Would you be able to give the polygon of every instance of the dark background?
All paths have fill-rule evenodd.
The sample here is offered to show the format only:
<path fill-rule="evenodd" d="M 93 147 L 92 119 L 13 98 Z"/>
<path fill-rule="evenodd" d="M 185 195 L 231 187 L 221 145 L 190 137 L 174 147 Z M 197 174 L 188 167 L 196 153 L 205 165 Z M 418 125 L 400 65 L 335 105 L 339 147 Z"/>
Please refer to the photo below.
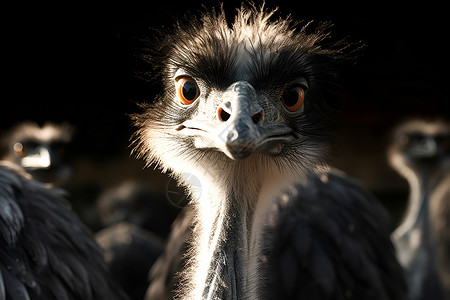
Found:
<path fill-rule="evenodd" d="M 66 3 L 61 5 L 37 4 L 2 8 L 3 14 L 8 19 L 1 27 L 3 88 L 0 127 L 3 131 L 21 120 L 69 122 L 75 125 L 77 132 L 73 150 L 81 159 L 74 180 L 99 182 L 107 187 L 129 178 L 145 178 L 164 191 L 167 178 L 150 169 L 143 170 L 143 163 L 130 156 L 129 140 L 134 130 L 128 115 L 138 111 L 136 103 L 144 100 L 155 93 L 151 86 L 134 76 L 136 39 L 149 33 L 149 28 L 167 27 L 190 11 L 199 11 L 204 3 L 207 7 L 217 6 L 217 1 L 156 2 L 148 3 L 114 2 L 100 4 Z M 385 154 L 388 133 L 397 122 L 408 116 L 450 116 L 448 62 L 448 18 L 440 13 L 447 8 L 432 7 L 415 9 L 400 7 L 394 11 L 387 5 L 356 7 L 331 7 L 321 3 L 307 3 L 291 1 L 265 1 L 268 8 L 280 6 L 279 15 L 284 16 L 291 14 L 294 19 L 329 21 L 334 22 L 333 36 L 337 39 L 348 37 L 350 41 L 363 43 L 367 45 L 357 62 L 343 71 L 344 91 L 339 94 L 339 109 L 337 135 L 333 164 L 359 179 L 370 189 L 377 194 L 393 213 L 394 221 L 398 218 L 407 195 L 407 183 L 387 166 Z M 230 15 L 240 5 L 240 1 L 227 1 L 223 6 Z"/>

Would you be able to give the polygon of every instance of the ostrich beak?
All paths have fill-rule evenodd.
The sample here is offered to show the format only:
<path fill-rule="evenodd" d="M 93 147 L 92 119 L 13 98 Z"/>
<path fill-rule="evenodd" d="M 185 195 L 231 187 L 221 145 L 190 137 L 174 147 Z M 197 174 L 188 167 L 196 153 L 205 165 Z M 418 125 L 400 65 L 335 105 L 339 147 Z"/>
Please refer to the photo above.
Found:
<path fill-rule="evenodd" d="M 29 169 L 46 169 L 50 167 L 51 165 L 51 158 L 50 151 L 47 147 L 43 146 L 39 146 L 35 151 L 35 152 L 29 155 L 22 158 L 21 163 L 24 168 Z"/>
<path fill-rule="evenodd" d="M 437 143 L 434 137 L 425 137 L 418 146 L 414 147 L 411 152 L 412 156 L 413 159 L 417 161 L 427 161 L 435 159 L 437 159 L 439 155 L 439 148 Z"/>
<path fill-rule="evenodd" d="M 257 95 L 254 88 L 247 82 L 243 81 L 239 81 L 230 86 L 224 93 L 222 98 L 223 100 L 218 106 L 216 112 L 216 118 L 219 122 L 201 122 L 190 120 L 183 123 L 177 130 L 186 129 L 194 135 L 200 137 L 195 139 L 195 144 L 197 148 L 213 148 L 222 152 L 230 158 L 234 160 L 239 160 L 244 159 L 255 153 L 278 154 L 284 146 L 295 138 L 291 128 L 283 124 L 268 124 L 265 121 L 264 111 L 257 100 Z"/>

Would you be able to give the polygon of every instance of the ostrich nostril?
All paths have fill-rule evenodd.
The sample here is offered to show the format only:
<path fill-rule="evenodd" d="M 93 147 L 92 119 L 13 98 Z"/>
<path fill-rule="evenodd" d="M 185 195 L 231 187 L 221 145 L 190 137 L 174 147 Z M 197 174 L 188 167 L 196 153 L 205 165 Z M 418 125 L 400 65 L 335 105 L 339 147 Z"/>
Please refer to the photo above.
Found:
<path fill-rule="evenodd" d="M 229 119 L 231 115 L 226 110 L 221 107 L 219 107 L 218 110 L 218 117 L 220 121 L 225 122 Z M 252 120 L 254 124 L 258 124 L 262 122 L 264 113 L 263 114 L 263 109 L 252 115 Z"/>
<path fill-rule="evenodd" d="M 219 120 L 224 121 L 222 122 L 226 122 L 230 117 L 230 114 L 227 112 L 221 107 L 219 107 L 218 112 L 218 116 Z"/>
<path fill-rule="evenodd" d="M 263 110 L 260 110 L 260 111 L 256 113 L 252 116 L 252 121 L 253 119 L 254 124 L 259 124 L 263 119 Z"/>

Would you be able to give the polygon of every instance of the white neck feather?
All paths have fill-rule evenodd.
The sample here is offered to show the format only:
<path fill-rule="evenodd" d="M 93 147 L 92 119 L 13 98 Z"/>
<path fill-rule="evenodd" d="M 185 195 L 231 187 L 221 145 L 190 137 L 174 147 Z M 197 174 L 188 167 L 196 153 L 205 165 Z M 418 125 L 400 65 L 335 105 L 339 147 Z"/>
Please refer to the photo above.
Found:
<path fill-rule="evenodd" d="M 407 208 L 405 213 L 405 217 L 401 225 L 393 232 L 393 237 L 398 239 L 414 228 L 419 228 L 429 223 L 429 215 L 428 213 L 430 193 L 438 182 L 443 173 L 439 168 L 424 168 L 417 170 L 412 169 L 412 167 L 407 166 L 398 158 L 399 162 L 395 165 L 394 165 L 399 172 L 408 182 L 410 189 Z"/>
<path fill-rule="evenodd" d="M 407 207 L 405 214 L 405 218 L 400 225 L 393 233 L 394 239 L 399 239 L 407 233 L 411 231 L 417 224 L 419 214 L 424 203 L 423 187 L 421 182 L 416 174 L 412 170 L 408 169 L 403 171 L 403 174 L 407 180 L 409 185 L 410 189 Z"/>
<path fill-rule="evenodd" d="M 194 180 L 201 183 L 201 189 L 196 188 L 192 193 L 193 203 L 196 210 L 196 219 L 192 249 L 190 266 L 185 273 L 185 279 L 191 289 L 187 294 L 179 296 L 184 299 L 215 299 L 222 296 L 222 292 L 226 291 L 226 299 L 236 299 L 237 295 L 244 298 L 258 299 L 259 295 L 254 294 L 262 289 L 257 288 L 261 282 L 258 270 L 258 259 L 261 249 L 261 235 L 267 222 L 267 215 L 275 205 L 273 194 L 292 182 L 285 178 L 296 178 L 292 176 L 282 176 L 274 167 L 268 172 L 267 165 L 264 172 L 259 172 L 250 166 L 238 166 L 243 163 L 231 162 L 229 170 L 194 170 L 194 174 L 198 175 Z M 192 180 L 193 176 L 187 176 L 186 181 Z"/>
<path fill-rule="evenodd" d="M 400 263 L 404 266 L 409 267 L 413 265 L 413 260 L 423 251 L 429 252 L 434 246 L 433 235 L 431 230 L 430 201 L 431 191 L 433 190 L 441 175 L 440 170 L 432 168 L 429 169 L 425 168 L 415 170 L 405 164 L 399 159 L 397 165 L 394 165 L 401 175 L 407 179 L 410 189 L 408 203 L 404 219 L 400 225 L 396 228 L 392 234 L 392 238 L 398 248 L 398 252 Z"/>

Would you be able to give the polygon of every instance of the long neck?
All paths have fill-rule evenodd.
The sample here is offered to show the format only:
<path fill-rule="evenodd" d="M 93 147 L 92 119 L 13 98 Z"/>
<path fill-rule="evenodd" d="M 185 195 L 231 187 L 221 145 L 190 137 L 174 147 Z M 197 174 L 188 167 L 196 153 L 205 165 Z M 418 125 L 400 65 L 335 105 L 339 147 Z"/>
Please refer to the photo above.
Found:
<path fill-rule="evenodd" d="M 394 231 L 394 236 L 399 237 L 408 232 L 410 232 L 414 229 L 428 230 L 430 228 L 425 228 L 429 222 L 429 202 L 430 192 L 434 186 L 435 182 L 435 174 L 427 172 L 419 172 L 409 169 L 403 171 L 403 174 L 407 180 L 410 188 L 409 198 L 404 220 L 400 226 Z"/>
<path fill-rule="evenodd" d="M 247 260 L 245 256 L 248 252 L 250 235 L 249 228 L 251 221 L 255 196 L 248 193 L 238 200 L 236 191 L 216 186 L 202 191 L 200 197 L 195 200 L 195 206 L 197 219 L 194 234 L 194 242 L 191 246 L 194 250 L 193 267 L 190 271 L 193 289 L 191 299 L 237 299 L 243 285 L 235 283 L 246 277 L 241 278 L 245 269 L 241 263 Z M 236 267 L 243 268 L 243 270 L 236 270 Z"/>
<path fill-rule="evenodd" d="M 411 294 L 422 294 L 424 287 L 423 283 L 424 278 L 436 278 L 438 270 L 444 264 L 440 261 L 441 257 L 445 257 L 448 252 L 439 241 L 436 229 L 432 227 L 436 224 L 436 213 L 435 200 L 432 200 L 432 194 L 440 180 L 443 173 L 439 168 L 422 168 L 414 171 L 410 169 L 403 169 L 402 173 L 408 181 L 410 186 L 410 193 L 409 202 L 404 221 L 394 232 L 392 237 L 397 247 L 399 260 L 409 275 L 414 273 L 414 276 L 408 276 L 407 279 Z M 436 289 L 438 289 L 438 283 L 436 283 Z M 446 253 L 442 256 L 439 253 Z M 445 270 L 444 273 L 449 271 Z"/>
<path fill-rule="evenodd" d="M 193 249 L 191 265 L 186 272 L 187 280 L 192 288 L 190 294 L 185 295 L 186 299 L 226 299 L 259 298 L 255 293 L 259 292 L 258 258 L 260 250 L 260 239 L 264 217 L 271 206 L 272 201 L 267 190 L 277 185 L 273 183 L 246 176 L 238 176 L 243 180 L 236 180 L 232 183 L 225 181 L 218 181 L 216 176 L 205 176 L 202 180 L 202 188 L 193 203 L 196 210 L 196 225 L 194 229 Z"/>

